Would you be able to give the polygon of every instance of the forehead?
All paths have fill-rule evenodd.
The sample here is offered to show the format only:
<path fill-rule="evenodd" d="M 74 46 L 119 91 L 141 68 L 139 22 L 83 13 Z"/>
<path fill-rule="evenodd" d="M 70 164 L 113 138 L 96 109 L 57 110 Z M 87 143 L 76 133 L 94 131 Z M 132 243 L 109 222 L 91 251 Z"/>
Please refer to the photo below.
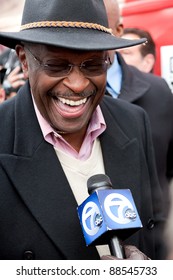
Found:
<path fill-rule="evenodd" d="M 70 57 L 70 58 L 83 57 L 103 57 L 105 56 L 107 52 L 105 51 L 82 51 L 64 48 L 60 48 L 52 46 L 37 44 L 33 44 L 32 47 L 38 54 L 42 55 L 46 55 L 51 56 L 51 55 L 60 56 L 65 58 Z"/>

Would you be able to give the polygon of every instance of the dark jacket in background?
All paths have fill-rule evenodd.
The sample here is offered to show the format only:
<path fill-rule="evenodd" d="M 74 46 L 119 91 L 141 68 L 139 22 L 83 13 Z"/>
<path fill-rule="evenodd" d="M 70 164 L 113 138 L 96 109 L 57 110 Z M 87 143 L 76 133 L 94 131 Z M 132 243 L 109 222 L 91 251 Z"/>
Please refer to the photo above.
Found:
<path fill-rule="evenodd" d="M 173 95 L 167 84 L 165 80 L 155 75 L 141 72 L 141 71 L 134 67 L 126 64 L 124 60 L 120 54 L 117 54 L 119 63 L 122 69 L 122 86 L 120 91 L 119 98 L 142 107 L 148 114 L 151 126 L 153 142 L 154 146 L 156 163 L 160 184 L 162 188 L 164 201 L 165 213 L 167 214 L 169 207 L 169 200 L 168 187 L 170 179 L 173 178 Z"/>

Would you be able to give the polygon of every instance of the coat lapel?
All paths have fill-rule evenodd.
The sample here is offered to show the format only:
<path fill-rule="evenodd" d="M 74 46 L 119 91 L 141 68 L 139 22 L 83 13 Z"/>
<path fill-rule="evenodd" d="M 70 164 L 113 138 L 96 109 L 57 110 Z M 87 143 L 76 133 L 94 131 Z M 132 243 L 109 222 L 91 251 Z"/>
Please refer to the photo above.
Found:
<path fill-rule="evenodd" d="M 105 167 L 105 172 L 110 178 L 114 187 L 118 189 L 119 188 L 126 188 L 124 189 L 130 188 L 133 194 L 138 195 L 139 191 L 139 184 L 141 171 L 140 168 L 140 160 L 138 143 L 135 138 L 129 138 L 120 125 L 116 121 L 112 116 L 108 108 L 104 106 L 103 102 L 102 109 L 107 125 L 106 133 L 103 133 L 100 138 L 101 142 L 103 156 Z M 122 117 L 118 112 L 120 120 Z M 115 111 L 117 111 L 115 103 Z M 118 99 L 116 102 L 120 102 Z M 128 123 L 128 119 L 126 122 Z"/>
<path fill-rule="evenodd" d="M 132 103 L 139 99 L 140 98 L 148 91 L 151 86 L 144 78 L 144 76 L 142 76 L 142 73 L 138 71 L 135 67 L 127 65 L 122 57 L 118 52 L 117 54 L 118 60 L 122 70 L 122 84 L 119 96 L 118 98 L 120 98 Z"/>

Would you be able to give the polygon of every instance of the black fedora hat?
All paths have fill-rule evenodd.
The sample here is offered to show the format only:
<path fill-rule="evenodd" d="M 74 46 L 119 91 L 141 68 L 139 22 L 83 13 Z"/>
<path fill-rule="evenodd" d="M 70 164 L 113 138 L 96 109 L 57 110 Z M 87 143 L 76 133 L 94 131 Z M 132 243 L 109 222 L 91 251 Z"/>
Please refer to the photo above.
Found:
<path fill-rule="evenodd" d="M 74 49 L 87 50 L 105 50 L 122 48 L 144 43 L 147 39 L 129 40 L 120 38 L 113 35 L 108 27 L 107 17 L 105 7 L 102 0 L 29 0 L 25 0 L 25 2 L 22 20 L 21 27 L 19 32 L 0 32 L 0 44 L 4 45 L 11 48 L 15 48 L 15 45 L 22 41 L 27 42 L 44 44 Z"/>

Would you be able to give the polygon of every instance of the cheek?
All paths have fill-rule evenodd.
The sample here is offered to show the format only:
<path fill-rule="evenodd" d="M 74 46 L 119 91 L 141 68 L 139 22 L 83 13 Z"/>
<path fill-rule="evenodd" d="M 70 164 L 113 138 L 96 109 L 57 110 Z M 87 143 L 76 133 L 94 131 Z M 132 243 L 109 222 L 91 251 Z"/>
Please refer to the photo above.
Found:
<path fill-rule="evenodd" d="M 30 84 L 31 90 L 34 95 L 38 97 L 45 96 L 50 89 L 51 89 L 54 84 L 51 83 L 50 78 L 45 75 L 37 69 L 38 70 L 29 70 L 28 72 Z"/>
<path fill-rule="evenodd" d="M 51 78 L 46 75 L 43 74 L 45 73 L 40 73 L 38 70 L 33 72 L 30 75 L 30 79 L 29 77 L 30 82 L 31 92 L 32 93 L 36 104 L 42 116 L 49 122 L 50 122 L 50 118 L 52 102 L 52 97 L 51 99 L 48 93 L 49 91 L 53 91 L 56 87 L 57 86 L 59 81 L 55 78 Z"/>
<path fill-rule="evenodd" d="M 31 74 L 29 70 L 29 77 L 31 92 L 32 93 L 36 104 L 42 115 L 46 114 L 44 113 L 45 109 L 44 109 L 47 104 L 47 93 L 49 89 L 50 85 L 49 83 L 49 79 L 48 79 L 41 74 L 36 71 L 32 71 L 32 73 Z"/>

